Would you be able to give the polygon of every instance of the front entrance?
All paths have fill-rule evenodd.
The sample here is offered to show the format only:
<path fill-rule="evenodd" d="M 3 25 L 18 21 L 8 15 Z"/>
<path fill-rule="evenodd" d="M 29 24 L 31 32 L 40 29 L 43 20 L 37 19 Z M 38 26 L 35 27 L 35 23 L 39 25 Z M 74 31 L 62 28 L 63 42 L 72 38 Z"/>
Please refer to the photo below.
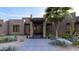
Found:
<path fill-rule="evenodd" d="M 43 24 L 41 23 L 34 23 L 33 26 L 33 34 L 36 35 L 43 35 Z"/>
<path fill-rule="evenodd" d="M 24 24 L 24 35 L 30 35 L 30 24 Z"/>

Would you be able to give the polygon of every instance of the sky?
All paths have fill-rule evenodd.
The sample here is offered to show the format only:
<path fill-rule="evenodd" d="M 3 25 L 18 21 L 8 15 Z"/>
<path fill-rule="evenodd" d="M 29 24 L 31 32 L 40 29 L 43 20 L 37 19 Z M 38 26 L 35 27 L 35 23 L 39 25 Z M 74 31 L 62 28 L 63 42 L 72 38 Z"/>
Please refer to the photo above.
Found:
<path fill-rule="evenodd" d="M 30 17 L 31 13 L 33 17 L 42 17 L 45 11 L 45 7 L 0 7 L 0 18 L 3 19 L 7 20 L 8 19 L 16 19 L 24 17 Z"/>
<path fill-rule="evenodd" d="M 46 7 L 0 7 L 0 18 L 5 20 L 10 19 L 21 19 L 23 17 L 30 17 L 31 13 L 33 17 L 43 17 L 43 15 L 45 12 Z M 77 16 L 79 16 L 79 8 L 73 7 L 75 8 L 73 8 L 76 13 Z"/>

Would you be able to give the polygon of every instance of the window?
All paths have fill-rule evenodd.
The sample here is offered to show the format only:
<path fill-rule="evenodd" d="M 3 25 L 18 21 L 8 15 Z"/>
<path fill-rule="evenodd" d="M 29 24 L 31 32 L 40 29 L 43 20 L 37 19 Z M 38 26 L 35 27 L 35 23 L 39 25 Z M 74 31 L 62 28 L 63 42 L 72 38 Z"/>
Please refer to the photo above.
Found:
<path fill-rule="evenodd" d="M 65 24 L 68 25 L 70 25 L 70 23 Z"/>
<path fill-rule="evenodd" d="M 50 23 L 46 24 L 46 29 L 47 35 L 51 34 L 52 32 L 52 25 L 53 24 Z"/>
<path fill-rule="evenodd" d="M 66 26 L 66 33 L 70 33 L 70 23 L 67 23 Z"/>
<path fill-rule="evenodd" d="M 0 24 L 0 27 L 2 27 L 2 24 Z"/>
<path fill-rule="evenodd" d="M 74 27 L 75 30 L 78 34 L 79 30 L 79 22 L 77 22 L 79 21 L 75 22 Z"/>
<path fill-rule="evenodd" d="M 18 25 L 13 25 L 13 32 L 19 32 L 20 30 L 19 31 L 20 26 Z"/>

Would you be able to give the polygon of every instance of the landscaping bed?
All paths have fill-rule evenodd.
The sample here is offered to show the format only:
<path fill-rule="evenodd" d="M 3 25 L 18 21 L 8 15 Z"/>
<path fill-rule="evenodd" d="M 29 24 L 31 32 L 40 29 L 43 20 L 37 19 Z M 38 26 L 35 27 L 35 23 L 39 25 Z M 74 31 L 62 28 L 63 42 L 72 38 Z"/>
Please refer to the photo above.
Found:
<path fill-rule="evenodd" d="M 14 41 L 17 41 L 15 37 L 16 36 L 0 36 L 0 43 L 10 42 Z"/>
<path fill-rule="evenodd" d="M 17 50 L 16 46 L 10 46 L 6 47 L 0 48 L 0 51 L 16 51 Z"/>
<path fill-rule="evenodd" d="M 63 34 L 61 38 L 59 36 L 58 39 L 54 38 L 56 37 L 52 35 L 48 38 L 52 40 L 51 43 L 51 44 L 61 46 L 68 46 L 73 45 L 71 46 L 79 47 L 79 36 L 78 35 L 76 36 L 65 33 L 66 34 Z M 71 43 L 72 43 L 72 44 L 71 45 Z"/>

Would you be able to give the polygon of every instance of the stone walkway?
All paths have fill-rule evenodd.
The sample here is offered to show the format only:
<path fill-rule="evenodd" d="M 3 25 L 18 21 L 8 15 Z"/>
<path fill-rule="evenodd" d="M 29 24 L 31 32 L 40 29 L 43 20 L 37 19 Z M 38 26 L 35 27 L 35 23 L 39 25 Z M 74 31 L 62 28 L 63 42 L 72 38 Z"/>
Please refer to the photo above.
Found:
<path fill-rule="evenodd" d="M 70 46 L 68 47 L 63 47 L 51 45 L 50 42 L 52 40 L 46 39 L 27 39 L 23 42 L 19 42 L 19 41 L 14 42 L 0 43 L 0 49 L 5 48 L 3 47 L 13 46 L 17 47 L 17 51 L 79 51 L 79 48 L 77 47 Z"/>
<path fill-rule="evenodd" d="M 70 46 L 66 47 L 56 46 L 50 44 L 50 41 L 52 40 L 46 39 L 27 39 L 26 41 L 21 44 L 19 50 L 22 51 L 79 51 L 79 48 L 77 47 Z"/>
<path fill-rule="evenodd" d="M 21 45 L 20 50 L 23 51 L 56 51 L 57 49 L 53 46 L 52 46 L 48 43 L 50 43 L 50 40 L 48 39 L 28 39 Z"/>

